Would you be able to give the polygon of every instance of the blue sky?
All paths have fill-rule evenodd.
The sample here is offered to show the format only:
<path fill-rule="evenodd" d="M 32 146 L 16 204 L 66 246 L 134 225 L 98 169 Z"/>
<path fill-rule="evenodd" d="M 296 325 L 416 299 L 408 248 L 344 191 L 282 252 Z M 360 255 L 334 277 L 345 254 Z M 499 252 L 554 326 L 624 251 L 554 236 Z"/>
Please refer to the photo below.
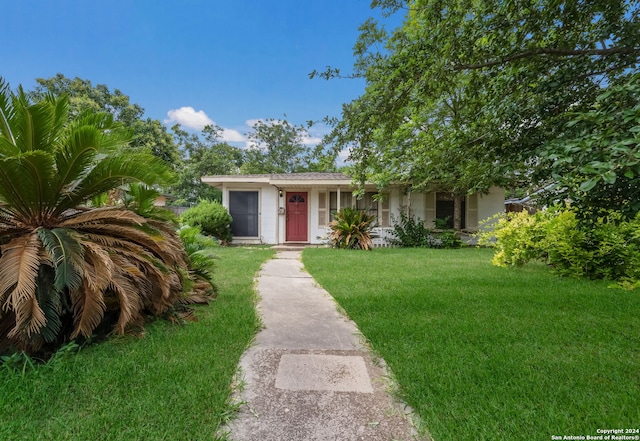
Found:
<path fill-rule="evenodd" d="M 325 0 L 315 1 L 293 0 L 179 0 L 1 0 L 3 24 L 0 28 L 0 74 L 14 88 L 21 84 L 27 89 L 34 87 L 36 78 L 49 78 L 60 72 L 68 78 L 79 77 L 120 90 L 145 109 L 145 116 L 163 121 L 169 126 L 176 122 L 197 127 L 212 121 L 225 129 L 228 140 L 237 142 L 249 131 L 251 120 L 285 117 L 294 124 L 340 115 L 341 105 L 359 96 L 365 89 L 361 80 L 309 80 L 308 75 L 313 69 L 322 70 L 328 65 L 349 71 L 353 64 L 352 49 L 358 34 L 358 26 L 371 16 L 379 16 L 379 11 L 369 9 L 370 0 Z M 310 138 L 319 137 L 323 131 L 321 124 L 311 131 Z"/>

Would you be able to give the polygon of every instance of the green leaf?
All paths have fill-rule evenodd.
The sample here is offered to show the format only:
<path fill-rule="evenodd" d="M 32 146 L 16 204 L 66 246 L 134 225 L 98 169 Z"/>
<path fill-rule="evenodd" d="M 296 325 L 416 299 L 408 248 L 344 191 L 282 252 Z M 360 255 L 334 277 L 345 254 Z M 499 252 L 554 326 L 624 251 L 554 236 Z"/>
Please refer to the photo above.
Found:
<path fill-rule="evenodd" d="M 579 187 L 581 191 L 587 192 L 594 188 L 600 179 L 599 175 L 596 177 L 592 178 L 582 183 Z"/>
<path fill-rule="evenodd" d="M 615 172 L 610 170 L 603 174 L 603 180 L 608 184 L 614 184 L 616 180 L 617 176 Z"/>
<path fill-rule="evenodd" d="M 55 271 L 54 286 L 59 292 L 63 291 L 66 287 L 72 290 L 78 289 L 81 285 L 83 276 L 82 269 L 84 257 L 84 250 L 73 231 L 63 228 L 55 228 L 51 230 L 42 228 L 38 229 L 38 235 L 43 245 L 52 259 Z"/>

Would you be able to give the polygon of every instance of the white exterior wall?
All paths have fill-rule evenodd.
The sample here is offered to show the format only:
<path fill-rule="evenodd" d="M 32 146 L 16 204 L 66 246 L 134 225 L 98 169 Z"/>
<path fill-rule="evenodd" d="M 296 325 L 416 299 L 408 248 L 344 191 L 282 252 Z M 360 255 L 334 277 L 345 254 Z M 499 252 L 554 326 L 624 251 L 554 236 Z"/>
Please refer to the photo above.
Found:
<path fill-rule="evenodd" d="M 478 196 L 478 221 L 481 223 L 490 217 L 498 213 L 505 213 L 505 189 L 498 187 L 491 187 L 488 194 Z"/>
<path fill-rule="evenodd" d="M 328 190 L 324 188 L 314 188 L 309 191 L 309 212 L 308 239 L 311 244 L 323 244 L 323 239 L 327 234 L 327 230 L 326 226 L 319 226 L 319 193 L 324 192 L 328 192 Z"/>
<path fill-rule="evenodd" d="M 233 242 L 237 244 L 272 244 L 285 243 L 286 233 L 285 229 L 286 217 L 284 210 L 286 203 L 286 195 L 287 189 L 283 187 L 283 198 L 279 197 L 278 189 L 274 186 L 257 183 L 247 184 L 238 183 L 224 184 L 222 189 L 223 205 L 229 209 L 229 191 L 259 191 L 259 238 L 234 238 Z M 308 192 L 308 243 L 313 244 L 323 244 L 328 232 L 327 227 L 319 224 L 319 194 L 336 191 L 336 187 L 318 187 L 300 188 L 296 187 L 288 190 Z M 425 219 L 426 197 L 425 193 L 412 193 L 405 195 L 402 188 L 393 187 L 388 190 L 391 219 L 391 226 L 394 218 L 398 218 L 402 210 L 406 209 L 409 203 L 412 215 Z M 487 195 L 478 195 L 477 214 L 478 221 L 482 221 L 498 213 L 504 212 L 504 189 L 496 187 L 492 187 Z M 345 187 L 342 191 L 352 191 Z M 432 224 L 427 228 L 433 228 Z"/>
<path fill-rule="evenodd" d="M 259 219 L 261 243 L 272 244 L 278 244 L 278 239 L 277 235 L 279 231 L 278 224 L 280 217 L 278 214 L 278 198 L 279 200 L 278 190 L 272 186 L 263 186 L 261 189 Z"/>

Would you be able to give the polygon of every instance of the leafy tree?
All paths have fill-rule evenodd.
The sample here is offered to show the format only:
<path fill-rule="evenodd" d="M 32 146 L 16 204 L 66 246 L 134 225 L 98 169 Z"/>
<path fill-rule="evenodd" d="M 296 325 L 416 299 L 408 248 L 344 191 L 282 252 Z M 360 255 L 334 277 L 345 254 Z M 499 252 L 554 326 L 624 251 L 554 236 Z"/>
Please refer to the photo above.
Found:
<path fill-rule="evenodd" d="M 573 118 L 568 122 L 572 129 L 569 133 L 548 144 L 544 157 L 545 162 L 554 173 L 553 176 L 558 185 L 549 197 L 553 199 L 563 198 L 572 200 L 574 205 L 580 206 L 580 214 L 584 217 L 597 218 L 612 210 L 623 213 L 626 218 L 631 219 L 640 211 L 640 74 L 636 73 L 624 84 L 611 86 L 598 96 L 590 109 L 584 112 L 569 115 Z"/>
<path fill-rule="evenodd" d="M 576 114 L 588 112 L 604 89 L 626 83 L 637 67 L 640 47 L 639 1 L 603 0 L 584 2 L 574 0 L 566 2 L 521 0 L 509 2 L 494 0 L 439 1 L 435 0 L 376 0 L 371 4 L 384 8 L 388 14 L 406 11 L 403 24 L 390 33 L 371 19 L 363 25 L 355 48 L 356 62 L 352 76 L 363 77 L 368 84 L 364 95 L 346 105 L 332 135 L 338 145 L 350 147 L 358 179 L 368 179 L 383 184 L 393 181 L 424 183 L 430 181 L 439 183 L 441 190 L 460 196 L 469 191 L 482 191 L 495 184 L 504 185 L 522 178 L 542 182 L 553 179 L 554 170 L 541 160 L 548 145 L 558 137 L 568 139 L 577 133 L 578 128 L 571 124 Z M 338 69 L 330 69 L 320 75 L 326 78 L 343 76 Z"/>
<path fill-rule="evenodd" d="M 244 153 L 244 162 L 240 171 L 249 174 L 272 173 L 290 173 L 312 171 L 328 171 L 335 169 L 335 154 L 323 151 L 322 146 L 312 148 L 305 144 L 305 139 L 308 135 L 307 129 L 311 126 L 294 126 L 285 120 L 267 119 L 269 120 L 256 122 L 252 132 L 248 134 L 250 146 Z"/>
<path fill-rule="evenodd" d="M 113 115 L 114 120 L 133 131 L 133 139 L 127 145 L 128 149 L 146 151 L 163 160 L 172 167 L 179 162 L 180 156 L 176 146 L 171 136 L 160 122 L 149 118 L 143 119 L 144 109 L 137 104 L 132 104 L 128 96 L 117 89 L 111 91 L 105 84 L 99 84 L 95 86 L 88 80 L 78 78 L 70 79 L 59 73 L 54 77 L 47 79 L 40 78 L 36 80 L 39 85 L 28 95 L 35 100 L 43 99 L 47 94 L 59 95 L 67 94 L 69 98 L 69 105 L 71 117 L 88 110 L 107 112 Z"/>
<path fill-rule="evenodd" d="M 175 125 L 172 130 L 185 158 L 179 166 L 178 182 L 168 190 L 172 195 L 178 198 L 181 203 L 192 205 L 201 200 L 214 200 L 221 201 L 221 191 L 201 182 L 200 177 L 207 175 L 220 175 L 238 173 L 243 161 L 243 154 L 241 149 L 219 141 L 220 127 L 206 126 L 200 134 L 190 133 L 182 129 L 179 125 Z"/>
<path fill-rule="evenodd" d="M 162 161 L 146 153 L 125 153 L 121 147 L 126 144 L 128 133 L 115 123 L 111 114 L 87 110 L 70 117 L 68 97 L 48 95 L 33 104 L 21 88 L 14 94 L 0 78 L 0 304 L 0 352 L 12 347 L 34 352 L 46 345 L 53 347 L 71 338 L 88 337 L 110 316 L 115 316 L 113 327 L 120 334 L 130 327 L 142 325 L 144 314 L 161 315 L 189 299 L 182 291 L 188 272 L 184 250 L 172 224 L 145 217 L 120 206 L 91 209 L 86 204 L 99 195 L 129 183 L 142 182 L 150 186 L 165 183 L 170 173 Z M 136 210 L 141 212 L 149 208 L 147 204 L 137 204 Z"/>

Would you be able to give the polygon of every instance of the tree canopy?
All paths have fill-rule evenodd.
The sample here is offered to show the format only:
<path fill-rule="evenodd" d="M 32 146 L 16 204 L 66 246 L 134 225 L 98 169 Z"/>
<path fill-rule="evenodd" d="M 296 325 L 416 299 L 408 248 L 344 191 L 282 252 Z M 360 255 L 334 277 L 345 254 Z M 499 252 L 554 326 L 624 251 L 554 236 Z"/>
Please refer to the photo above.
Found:
<path fill-rule="evenodd" d="M 183 156 L 182 160 L 178 166 L 178 182 L 169 189 L 170 194 L 178 199 L 177 203 L 190 205 L 195 204 L 200 200 L 214 200 L 221 201 L 221 191 L 201 182 L 200 178 L 205 175 L 228 174 L 238 173 L 243 162 L 243 151 L 239 147 L 235 147 L 219 140 L 221 128 L 214 126 L 206 126 L 201 133 L 190 133 L 175 124 L 172 128 L 175 139 Z"/>
<path fill-rule="evenodd" d="M 92 110 L 96 112 L 108 112 L 113 116 L 114 121 L 127 128 L 133 133 L 132 140 L 127 148 L 133 150 L 142 151 L 150 153 L 166 162 L 169 166 L 174 167 L 180 158 L 180 154 L 172 138 L 160 121 L 149 118 L 143 119 L 144 109 L 139 105 L 130 102 L 129 96 L 117 89 L 111 90 L 104 84 L 93 85 L 89 80 L 78 78 L 70 79 L 59 73 L 54 77 L 46 79 L 42 78 L 37 79 L 38 86 L 28 94 L 32 100 L 44 99 L 47 94 L 58 96 L 65 94 L 69 96 L 70 116 L 75 116 L 87 110 Z"/>
<path fill-rule="evenodd" d="M 322 146 L 312 147 L 305 141 L 308 137 L 308 129 L 313 123 L 309 123 L 306 127 L 302 125 L 294 125 L 285 120 L 280 120 L 271 118 L 266 120 L 259 120 L 253 126 L 253 130 L 248 134 L 249 146 L 244 153 L 244 162 L 241 168 L 241 172 L 250 174 L 261 173 L 289 173 L 311 171 L 329 171 L 335 169 L 335 154 L 323 151 Z"/>
<path fill-rule="evenodd" d="M 338 146 L 350 148 L 358 178 L 371 180 L 383 186 L 392 181 L 411 183 L 418 187 L 437 182 L 441 190 L 456 194 L 487 190 L 492 185 L 543 185 L 555 180 L 564 187 L 572 185 L 574 197 L 602 184 L 611 185 L 612 173 L 622 176 L 630 170 L 613 166 L 602 168 L 598 179 L 583 170 L 594 159 L 588 154 L 571 156 L 580 163 L 572 181 L 556 179 L 566 170 L 561 148 L 551 149 L 561 138 L 564 144 L 585 137 L 584 116 L 597 112 L 606 118 L 615 108 L 602 105 L 602 94 L 613 87 L 620 102 L 631 104 L 640 53 L 639 1 L 477 0 L 374 0 L 371 5 L 384 9 L 387 14 L 404 13 L 402 25 L 390 32 L 372 19 L 364 23 L 354 49 L 356 60 L 352 76 L 365 78 L 367 86 L 364 95 L 344 106 L 341 120 L 337 122 L 332 137 Z M 338 69 L 330 69 L 318 75 L 329 78 L 343 76 Z M 622 138 L 628 140 L 636 136 L 627 132 Z M 616 127 L 628 131 L 633 124 Z"/>

